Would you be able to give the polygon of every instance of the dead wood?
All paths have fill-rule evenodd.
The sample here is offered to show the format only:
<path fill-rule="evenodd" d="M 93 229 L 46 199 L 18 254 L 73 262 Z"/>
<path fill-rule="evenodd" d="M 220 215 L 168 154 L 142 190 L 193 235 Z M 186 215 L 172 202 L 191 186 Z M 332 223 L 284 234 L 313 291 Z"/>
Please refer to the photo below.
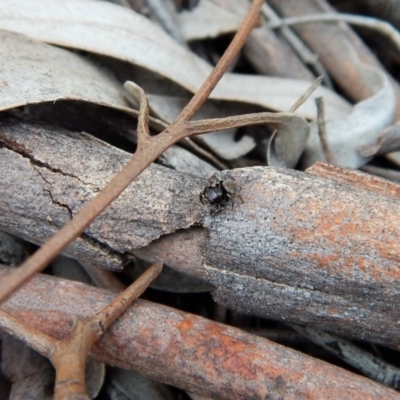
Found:
<path fill-rule="evenodd" d="M 124 313 L 134 300 L 138 298 L 159 274 L 162 268 L 162 264 L 158 263 L 149 268 L 134 282 L 125 290 L 118 295 L 103 308 L 96 313 L 86 317 L 75 316 L 70 334 L 58 340 L 38 328 L 32 327 L 23 319 L 19 319 L 0 308 L 0 327 L 5 331 L 15 336 L 43 355 L 50 359 L 56 371 L 56 377 L 54 395 L 54 400 L 88 400 L 85 371 L 87 366 L 87 360 L 88 354 L 94 343 L 99 341 L 107 330 L 120 315 Z M 7 272 L 4 268 L 3 272 Z"/>
<path fill-rule="evenodd" d="M 3 119 L 0 132 L 2 146 L 0 161 L 2 170 L 6 172 L 0 182 L 2 193 L 12 196 L 8 200 L 5 195 L 0 198 L 2 213 L 0 219 L 0 226 L 11 233 L 37 244 L 42 244 L 74 216 L 90 198 L 94 197 L 130 158 L 129 154 L 85 134 L 76 134 L 41 123 L 21 123 L 12 119 Z M 197 200 L 204 181 L 194 176 L 177 173 L 172 170 L 153 164 L 127 190 L 112 206 L 95 221 L 80 239 L 69 246 L 66 254 L 81 261 L 85 264 L 111 269 L 121 269 L 129 259 L 129 255 L 125 255 L 126 250 L 143 247 L 161 236 L 181 229 L 185 229 L 199 222 L 202 206 Z"/>
<path fill-rule="evenodd" d="M 71 246 L 67 254 L 83 261 L 100 259 L 99 267 L 111 267 L 104 255 L 108 252 L 119 259 L 135 254 L 153 262 L 161 261 L 178 270 L 205 279 L 217 288 L 214 294 L 216 301 L 235 309 L 260 316 L 306 324 L 347 336 L 379 343 L 398 348 L 400 334 L 397 328 L 400 317 L 398 308 L 390 306 L 399 300 L 400 259 L 399 238 L 400 202 L 396 196 L 398 187 L 375 178 L 373 190 L 363 185 L 364 175 L 339 169 L 320 177 L 303 172 L 259 167 L 220 172 L 217 176 L 231 193 L 231 199 L 221 213 L 212 214 L 209 206 L 202 204 L 198 196 L 208 184 L 207 180 L 184 174 L 152 164 L 127 190 L 85 233 L 84 238 L 91 237 L 97 248 L 85 247 L 86 254 Z M 0 132 L 1 149 L 0 163 L 5 178 L 1 181 L 0 226 L 28 239 L 45 240 L 50 228 L 56 231 L 95 193 L 97 187 L 119 169 L 129 155 L 86 135 L 76 135 L 59 129 L 55 132 L 46 125 L 8 121 L 2 124 Z M 20 182 L 26 182 L 21 193 Z"/>
<path fill-rule="evenodd" d="M 233 39 L 216 65 L 188 103 L 171 124 L 155 137 L 151 137 L 149 127 L 149 109 L 146 95 L 140 87 L 131 82 L 129 87 L 136 92 L 140 105 L 137 130 L 137 148 L 135 154 L 99 193 L 94 197 L 63 227 L 13 273 L 0 282 L 0 300 L 4 300 L 19 287 L 36 273 L 44 269 L 47 264 L 59 254 L 83 232 L 99 214 L 107 208 L 129 185 L 136 178 L 165 150 L 185 137 L 211 131 L 212 122 L 205 130 L 192 129 L 190 121 L 207 99 L 242 47 L 251 31 L 257 23 L 263 0 L 252 0 L 247 13 Z M 235 119 L 233 126 L 242 126 L 234 124 L 242 118 L 240 116 Z M 261 117 L 261 113 L 255 117 Z M 224 126 L 223 129 L 230 127 Z"/>
<path fill-rule="evenodd" d="M 127 369 L 132 369 L 158 381 L 165 382 L 195 393 L 220 399 L 231 399 L 248 398 L 249 394 L 255 399 L 264 399 L 268 396 L 280 396 L 286 399 L 296 399 L 300 398 L 317 399 L 325 398 L 358 399 L 372 398 L 399 399 L 399 394 L 374 382 L 259 337 L 189 314 L 138 299 L 133 306 L 107 331 L 103 339 L 94 348 L 93 356 L 105 363 Z M 115 294 L 106 290 L 38 274 L 14 296 L 4 303 L 1 308 L 31 325 L 57 338 L 64 338 L 70 330 L 75 316 L 86 317 L 100 310 L 114 298 Z M 8 273 L 2 268 L 1 277 Z"/>

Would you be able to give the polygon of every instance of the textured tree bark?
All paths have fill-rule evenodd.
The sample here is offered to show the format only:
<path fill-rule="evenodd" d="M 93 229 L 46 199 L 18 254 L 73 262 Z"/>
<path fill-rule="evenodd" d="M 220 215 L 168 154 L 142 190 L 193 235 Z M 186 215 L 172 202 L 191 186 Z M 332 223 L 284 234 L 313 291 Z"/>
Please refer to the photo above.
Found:
<path fill-rule="evenodd" d="M 361 183 L 366 179 L 363 174 L 349 173 L 326 174 L 322 177 L 298 171 L 259 167 L 220 172 L 217 177 L 231 194 L 221 212 L 213 213 L 209 205 L 200 203 L 199 195 L 209 183 L 204 179 L 153 165 L 142 174 L 128 189 L 86 232 L 80 244 L 69 249 L 70 256 L 101 267 L 114 268 L 121 267 L 123 259 L 134 253 L 152 262 L 161 261 L 174 268 L 204 279 L 217 287 L 214 293 L 215 301 L 247 313 L 313 326 L 339 334 L 399 348 L 400 310 L 396 306 L 400 293 L 400 203 L 396 184 L 388 191 L 386 182 L 376 179 L 373 187 Z M 96 192 L 125 161 L 128 155 L 86 135 L 79 135 L 41 125 L 7 120 L 0 126 L 0 167 L 3 173 L 0 183 L 0 228 L 39 244 L 76 212 L 86 200 Z"/>
<path fill-rule="evenodd" d="M 0 198 L 0 225 L 4 230 L 40 245 L 69 220 L 87 201 L 98 193 L 112 177 L 130 158 L 129 154 L 83 133 L 79 134 L 38 123 L 23 123 L 10 119 L 3 119 L 0 132 L 0 165 L 3 172 L 0 182 L 0 189 L 3 194 Z M 198 200 L 204 180 L 192 175 L 178 173 L 170 169 L 153 164 L 94 222 L 80 239 L 70 247 L 66 254 L 87 264 L 112 269 L 121 269 L 129 256 L 126 252 L 146 245 L 161 236 L 199 223 L 202 205 Z"/>
<path fill-rule="evenodd" d="M 94 347 L 92 355 L 99 360 L 108 364 L 137 371 L 153 379 L 170 384 L 195 393 L 217 399 L 345 399 L 399 399 L 400 395 L 394 391 L 362 377 L 267 340 L 221 324 L 209 321 L 203 318 L 139 299 L 107 331 L 103 339 Z M 3 309 L 33 326 L 57 338 L 66 337 L 76 316 L 88 317 L 100 310 L 115 297 L 115 293 L 83 284 L 38 274 L 3 305 Z M 0 279 L 6 272 L 4 268 L 0 268 Z"/>

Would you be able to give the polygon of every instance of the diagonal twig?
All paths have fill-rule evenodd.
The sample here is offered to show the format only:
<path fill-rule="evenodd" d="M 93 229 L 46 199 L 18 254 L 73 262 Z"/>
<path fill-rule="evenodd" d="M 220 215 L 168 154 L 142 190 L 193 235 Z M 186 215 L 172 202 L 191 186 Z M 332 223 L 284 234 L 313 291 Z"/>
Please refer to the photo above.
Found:
<path fill-rule="evenodd" d="M 88 400 L 86 392 L 85 375 L 86 362 L 90 349 L 99 340 L 114 321 L 125 312 L 134 300 L 138 298 L 160 273 L 162 268 L 162 263 L 157 263 L 148 268 L 141 276 L 104 308 L 93 316 L 85 318 L 77 318 L 68 337 L 62 340 L 58 340 L 38 329 L 26 324 L 0 308 L 0 327 L 24 342 L 45 357 L 49 358 L 56 370 L 55 400 L 80 399 Z"/>
<path fill-rule="evenodd" d="M 334 165 L 336 165 L 335 157 L 329 143 L 326 130 L 325 111 L 323 99 L 322 97 L 317 97 L 315 101 L 317 108 L 317 118 L 318 132 L 321 144 L 322 149 L 328 163 Z"/>
<path fill-rule="evenodd" d="M 145 127 L 148 116 L 145 101 L 141 95 L 140 108 L 140 114 L 138 130 L 138 146 L 137 150 L 130 160 L 117 175 L 115 175 L 102 191 L 77 213 L 75 217 L 51 238 L 35 253 L 11 274 L 0 282 L 0 302 L 6 298 L 33 275 L 43 269 L 50 261 L 64 250 L 112 201 L 116 199 L 131 182 L 152 162 L 166 149 L 187 135 L 187 129 L 186 122 L 190 120 L 206 100 L 228 67 L 230 63 L 239 52 L 252 28 L 257 24 L 260 10 L 265 0 L 253 0 L 244 20 L 228 48 L 204 83 L 171 125 L 158 135 L 151 137 Z"/>

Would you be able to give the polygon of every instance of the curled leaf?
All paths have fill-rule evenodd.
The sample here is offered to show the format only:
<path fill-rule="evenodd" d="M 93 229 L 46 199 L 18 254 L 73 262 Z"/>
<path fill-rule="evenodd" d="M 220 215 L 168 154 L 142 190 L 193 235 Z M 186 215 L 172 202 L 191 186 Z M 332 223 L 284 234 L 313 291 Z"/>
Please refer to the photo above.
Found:
<path fill-rule="evenodd" d="M 177 83 L 191 92 L 195 92 L 207 77 L 212 68 L 208 63 L 177 43 L 155 24 L 133 11 L 104 2 L 85 0 L 70 0 L 66 2 L 56 2 L 52 0 L 3 0 L 0 4 L 0 28 L 19 32 L 50 43 L 113 57 L 143 67 Z M 226 73 L 211 95 L 213 99 L 236 101 L 258 105 L 274 110 L 285 110 L 301 96 L 309 86 L 309 82 L 300 80 Z M 330 90 L 321 87 L 315 92 L 315 96 L 324 96 L 327 115 L 331 118 L 343 117 L 349 114 L 351 107 L 345 100 Z M 311 98 L 299 110 L 299 114 L 311 118 L 315 117 L 315 106 Z"/>
<path fill-rule="evenodd" d="M 356 104 L 351 114 L 345 118 L 337 119 L 331 119 L 327 117 L 326 122 L 327 140 L 334 158 L 339 166 L 350 168 L 357 168 L 363 165 L 369 161 L 371 157 L 361 154 L 359 149 L 376 143 L 378 139 L 380 132 L 390 124 L 394 116 L 396 104 L 396 96 L 392 85 L 387 76 L 378 69 L 374 67 L 367 66 L 358 61 L 358 66 L 366 81 L 369 85 L 374 95 Z M 303 160 L 303 165 L 307 167 L 313 164 L 317 161 L 326 161 L 317 131 L 317 125 L 313 124 Z"/>
<path fill-rule="evenodd" d="M 79 100 L 112 107 L 131 114 L 137 114 L 135 110 L 130 109 L 121 95 L 122 87 L 115 79 L 93 64 L 79 56 L 71 52 L 42 43 L 22 35 L 10 32 L 0 31 L 0 52 L 2 63 L 0 68 L 1 74 L 1 83 L 0 110 L 5 110 L 29 104 L 61 100 Z"/>

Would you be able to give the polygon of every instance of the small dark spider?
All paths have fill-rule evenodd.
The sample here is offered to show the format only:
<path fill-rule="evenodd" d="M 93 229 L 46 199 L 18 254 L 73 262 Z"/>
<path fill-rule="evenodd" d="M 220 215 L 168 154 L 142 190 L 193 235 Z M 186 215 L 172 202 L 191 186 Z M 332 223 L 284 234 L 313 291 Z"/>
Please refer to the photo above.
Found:
<path fill-rule="evenodd" d="M 221 181 L 217 181 L 217 182 L 206 187 L 200 194 L 200 200 L 202 204 L 209 205 L 211 214 L 217 214 L 223 211 L 227 204 L 231 203 L 233 208 L 232 194 L 226 189 Z"/>

